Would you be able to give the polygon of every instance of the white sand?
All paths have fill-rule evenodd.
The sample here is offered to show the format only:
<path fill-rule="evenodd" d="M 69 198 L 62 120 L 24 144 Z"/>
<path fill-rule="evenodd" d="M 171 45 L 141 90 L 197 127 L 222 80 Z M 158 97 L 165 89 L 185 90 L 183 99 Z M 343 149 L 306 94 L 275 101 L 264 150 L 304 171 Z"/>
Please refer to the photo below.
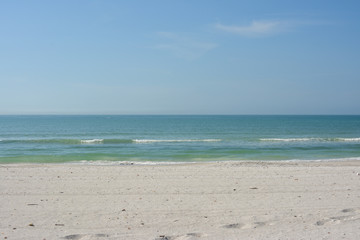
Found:
<path fill-rule="evenodd" d="M 360 175 L 360 161 L 347 162 L 247 163 L 236 162 L 146 166 L 142 165 L 113 166 L 57 165 L 0 165 L 0 239 L 48 239 L 172 239 L 356 239 L 360 239 Z"/>

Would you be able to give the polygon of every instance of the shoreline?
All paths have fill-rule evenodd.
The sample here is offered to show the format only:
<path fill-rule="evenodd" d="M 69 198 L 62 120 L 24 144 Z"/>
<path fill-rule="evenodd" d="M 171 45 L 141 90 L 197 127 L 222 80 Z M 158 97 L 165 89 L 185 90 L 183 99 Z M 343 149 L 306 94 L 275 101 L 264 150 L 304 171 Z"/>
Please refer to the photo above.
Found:
<path fill-rule="evenodd" d="M 147 239 L 152 240 L 215 239 L 360 239 L 360 161 L 299 161 L 295 162 L 273 161 L 228 161 L 226 162 L 207 162 L 161 165 L 109 165 L 51 164 L 0 164 L 0 239 L 84 239 Z"/>
<path fill-rule="evenodd" d="M 360 165 L 360 157 L 354 157 L 350 158 L 343 158 L 325 159 L 303 160 L 298 159 L 288 160 L 225 160 L 203 161 L 188 161 L 190 162 L 182 161 L 108 161 L 98 160 L 86 161 L 88 160 L 69 162 L 55 162 L 51 163 L 45 162 L 33 162 L 5 163 L 0 163 L 0 167 L 13 166 L 28 166 L 32 165 L 37 166 L 55 165 L 74 166 L 133 166 L 148 166 L 175 165 L 173 166 L 180 165 L 209 164 L 227 164 L 231 163 L 246 164 L 290 164 L 292 163 L 297 165 L 300 164 L 331 163 L 335 164 L 339 164 L 343 163 L 356 165 L 359 163 Z"/>

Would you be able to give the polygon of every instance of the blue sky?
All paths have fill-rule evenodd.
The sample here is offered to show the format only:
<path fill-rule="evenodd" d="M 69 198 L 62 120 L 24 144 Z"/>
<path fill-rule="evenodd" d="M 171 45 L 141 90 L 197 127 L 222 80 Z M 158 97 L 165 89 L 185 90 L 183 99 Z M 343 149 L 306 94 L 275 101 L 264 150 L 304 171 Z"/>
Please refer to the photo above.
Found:
<path fill-rule="evenodd" d="M 21 1 L 0 1 L 0 114 L 360 114 L 360 1 L 290 1 L 239 1 L 184 0 L 174 1 L 136 1 Z"/>

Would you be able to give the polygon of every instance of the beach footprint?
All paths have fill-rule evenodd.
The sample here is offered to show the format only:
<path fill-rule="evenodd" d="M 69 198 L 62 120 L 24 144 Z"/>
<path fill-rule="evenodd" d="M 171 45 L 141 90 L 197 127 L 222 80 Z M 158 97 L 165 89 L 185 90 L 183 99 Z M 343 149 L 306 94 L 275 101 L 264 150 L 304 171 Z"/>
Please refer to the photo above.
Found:
<path fill-rule="evenodd" d="M 161 235 L 157 238 L 154 239 L 157 240 L 195 240 L 204 237 L 205 235 L 201 233 L 186 233 L 188 234 L 180 235 L 169 236 L 165 235 Z"/>
<path fill-rule="evenodd" d="M 247 229 L 263 227 L 267 225 L 270 225 L 270 222 L 265 222 L 257 221 L 259 222 L 245 223 L 247 224 L 239 223 L 235 223 L 229 224 L 222 226 L 223 228 L 232 229 Z"/>
<path fill-rule="evenodd" d="M 347 214 L 348 215 L 343 215 L 331 217 L 320 220 L 315 223 L 315 225 L 320 226 L 327 224 L 339 224 L 343 222 L 350 221 L 355 221 L 360 220 L 360 210 L 355 208 L 349 208 L 339 211 L 343 214 Z"/>
<path fill-rule="evenodd" d="M 63 238 L 63 239 L 72 240 L 94 240 L 103 239 L 109 237 L 109 235 L 105 234 L 71 234 L 73 235 L 68 235 L 64 237 Z"/>
<path fill-rule="evenodd" d="M 240 223 L 234 223 L 232 224 L 228 224 L 223 226 L 223 228 L 234 229 L 240 229 L 244 227 L 244 224 Z"/>

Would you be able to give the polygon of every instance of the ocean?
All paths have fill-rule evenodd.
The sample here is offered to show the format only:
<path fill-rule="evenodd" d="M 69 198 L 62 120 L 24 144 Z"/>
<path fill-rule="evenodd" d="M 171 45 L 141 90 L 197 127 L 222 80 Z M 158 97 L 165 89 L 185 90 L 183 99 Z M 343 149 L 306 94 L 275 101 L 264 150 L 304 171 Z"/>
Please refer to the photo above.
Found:
<path fill-rule="evenodd" d="M 0 163 L 87 163 L 91 164 L 124 163 L 164 163 L 219 161 L 246 161 L 259 160 L 263 161 L 278 160 L 316 160 L 353 159 L 360 160 L 360 116 L 329 116 L 241 115 L 232 116 L 228 115 L 152 115 L 63 115 L 23 115 L 15 116 L 0 116 Z"/>

